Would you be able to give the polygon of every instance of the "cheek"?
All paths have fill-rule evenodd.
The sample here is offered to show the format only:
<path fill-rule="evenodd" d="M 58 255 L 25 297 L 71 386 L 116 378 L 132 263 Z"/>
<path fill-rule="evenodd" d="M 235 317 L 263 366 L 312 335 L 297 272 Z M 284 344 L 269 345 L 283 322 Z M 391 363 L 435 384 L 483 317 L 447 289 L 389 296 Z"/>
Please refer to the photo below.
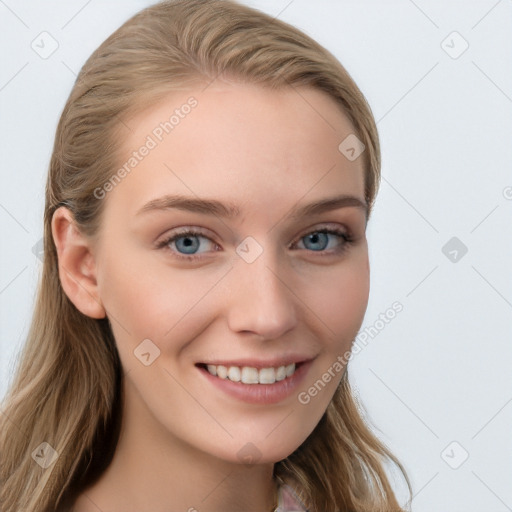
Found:
<path fill-rule="evenodd" d="M 326 339 L 336 340 L 337 344 L 335 348 L 340 349 L 340 343 L 346 344 L 351 343 L 361 326 L 367 307 L 369 295 L 369 268 L 364 253 L 359 257 L 342 263 L 336 268 L 332 268 L 303 284 L 303 300 L 312 316 L 312 320 L 316 317 L 315 325 L 320 325 Z"/>
<path fill-rule="evenodd" d="M 159 338 L 155 326 L 162 326 L 161 303 L 167 303 L 172 310 L 172 294 L 168 294 L 163 301 L 162 292 L 165 288 L 164 284 L 156 278 L 156 272 L 134 253 L 132 248 L 122 250 L 119 244 L 117 249 L 113 246 L 105 247 L 102 260 L 102 264 L 98 279 L 101 299 L 106 309 L 123 363 L 129 369 L 132 363 L 133 350 L 145 339 Z M 167 319 L 167 330 L 171 320 Z"/>
<path fill-rule="evenodd" d="M 335 271 L 331 269 L 325 276 L 317 280 L 317 288 L 309 288 L 316 291 L 309 294 L 310 309 L 314 311 L 315 325 L 320 325 L 321 332 L 317 333 L 322 343 L 322 353 L 318 358 L 309 377 L 301 387 L 297 395 L 300 413 L 304 416 L 304 426 L 312 430 L 326 410 L 346 369 L 346 365 L 352 344 L 362 324 L 368 303 L 369 291 L 369 269 L 364 252 L 360 258 L 345 262 Z"/>
<path fill-rule="evenodd" d="M 185 343 L 201 331 L 209 320 L 205 314 L 204 304 L 208 303 L 207 297 L 217 281 L 222 277 L 222 271 L 203 272 L 199 269 L 187 271 L 173 267 L 153 255 L 151 262 L 131 249 L 131 256 L 119 258 L 119 252 L 112 249 L 106 251 L 98 278 L 101 298 L 110 321 L 123 365 L 126 369 L 130 369 L 134 363 L 133 352 L 144 339 L 151 339 L 159 348 L 164 356 L 168 352 L 176 353 L 182 346 L 176 341 L 181 340 Z"/>
<path fill-rule="evenodd" d="M 362 263 L 351 269 L 347 269 L 343 273 L 340 279 L 340 286 L 336 287 L 332 292 L 332 302 L 328 305 L 333 324 L 333 331 L 341 333 L 346 333 L 351 337 L 351 341 L 361 326 L 367 307 L 369 295 L 369 275 L 365 265 Z"/>

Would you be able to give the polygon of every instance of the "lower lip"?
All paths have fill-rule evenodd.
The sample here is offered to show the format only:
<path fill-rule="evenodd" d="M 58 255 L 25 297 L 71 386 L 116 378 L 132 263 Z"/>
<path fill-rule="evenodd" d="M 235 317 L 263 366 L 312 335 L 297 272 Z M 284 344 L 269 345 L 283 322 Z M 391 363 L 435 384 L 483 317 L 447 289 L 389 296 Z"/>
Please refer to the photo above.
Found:
<path fill-rule="evenodd" d="M 228 379 L 224 379 L 211 375 L 206 368 L 201 367 L 197 367 L 200 372 L 210 383 L 223 391 L 227 394 L 242 401 L 253 404 L 274 404 L 283 401 L 296 391 L 300 383 L 304 378 L 308 371 L 313 361 L 311 360 L 301 364 L 295 371 L 293 375 L 281 381 L 277 381 L 272 384 L 245 384 L 241 382 L 233 382 Z"/>

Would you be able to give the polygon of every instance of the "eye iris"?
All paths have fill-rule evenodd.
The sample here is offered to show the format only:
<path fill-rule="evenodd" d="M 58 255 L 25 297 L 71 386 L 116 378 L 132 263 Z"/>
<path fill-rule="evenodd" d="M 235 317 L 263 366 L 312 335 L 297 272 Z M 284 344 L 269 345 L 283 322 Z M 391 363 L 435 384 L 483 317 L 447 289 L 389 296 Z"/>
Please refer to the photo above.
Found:
<path fill-rule="evenodd" d="M 307 241 L 310 241 L 314 243 L 312 244 L 317 244 L 319 239 L 321 240 L 319 241 L 325 242 L 320 244 L 322 247 L 318 248 L 317 246 L 316 249 L 323 250 L 324 250 L 327 244 L 327 240 L 328 234 L 326 233 L 314 233 L 305 237 Z"/>
<path fill-rule="evenodd" d="M 192 249 L 192 253 L 198 248 L 199 244 L 196 236 L 184 236 L 176 239 L 176 247 L 180 250 L 181 250 L 180 246 L 180 242 L 181 240 L 185 240 L 185 248 L 184 246 L 185 251 L 188 251 L 191 247 Z M 194 242 L 193 238 L 194 240 L 195 238 L 196 242 Z"/>

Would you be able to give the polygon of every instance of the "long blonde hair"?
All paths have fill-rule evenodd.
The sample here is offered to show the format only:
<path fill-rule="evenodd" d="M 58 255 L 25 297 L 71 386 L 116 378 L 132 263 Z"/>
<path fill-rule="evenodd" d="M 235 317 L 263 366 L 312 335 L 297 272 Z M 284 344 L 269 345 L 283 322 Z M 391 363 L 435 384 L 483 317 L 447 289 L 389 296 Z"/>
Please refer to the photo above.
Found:
<path fill-rule="evenodd" d="M 355 132 L 364 145 L 365 196 L 370 214 L 380 182 L 380 150 L 377 129 L 368 103 L 348 73 L 332 54 L 296 28 L 256 10 L 228 0 L 168 0 L 146 8 L 127 21 L 98 47 L 81 69 L 60 118 L 51 157 L 45 195 L 43 265 L 30 329 L 0 414 L 0 502 L 3 512 L 50 512 L 63 509 L 103 473 L 113 457 L 120 428 L 123 371 L 108 319 L 94 319 L 81 314 L 65 295 L 59 279 L 57 254 L 51 231 L 52 215 L 58 206 L 68 206 L 82 232 L 90 236 L 98 232 L 103 202 L 93 194 L 114 172 L 119 164 L 119 141 L 126 127 L 122 118 L 145 109 L 173 90 L 186 87 L 199 79 L 211 81 L 220 75 L 273 88 L 309 86 L 325 92 L 340 105 L 352 123 Z M 302 445 L 286 459 L 275 464 L 275 477 L 291 484 L 311 512 L 401 512 L 383 464 L 390 461 L 398 467 L 411 493 L 410 482 L 402 465 L 368 427 L 353 396 L 346 371 L 320 423 Z M 59 454 L 53 465 L 45 468 L 35 463 L 33 453 L 45 441 Z"/>

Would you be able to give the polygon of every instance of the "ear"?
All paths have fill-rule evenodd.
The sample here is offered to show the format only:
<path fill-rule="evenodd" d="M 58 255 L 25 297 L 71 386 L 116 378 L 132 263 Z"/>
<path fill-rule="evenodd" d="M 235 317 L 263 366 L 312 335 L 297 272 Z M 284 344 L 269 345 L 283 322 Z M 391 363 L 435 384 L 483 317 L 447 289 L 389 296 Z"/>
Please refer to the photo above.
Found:
<path fill-rule="evenodd" d="M 59 207 L 53 214 L 51 226 L 53 239 L 57 249 L 58 259 L 59 276 L 63 289 L 67 296 L 80 312 L 89 317 L 98 319 L 106 317 L 106 313 L 100 298 L 96 278 L 96 270 L 93 252 L 89 240 L 79 230 L 69 209 L 65 207 Z"/>

